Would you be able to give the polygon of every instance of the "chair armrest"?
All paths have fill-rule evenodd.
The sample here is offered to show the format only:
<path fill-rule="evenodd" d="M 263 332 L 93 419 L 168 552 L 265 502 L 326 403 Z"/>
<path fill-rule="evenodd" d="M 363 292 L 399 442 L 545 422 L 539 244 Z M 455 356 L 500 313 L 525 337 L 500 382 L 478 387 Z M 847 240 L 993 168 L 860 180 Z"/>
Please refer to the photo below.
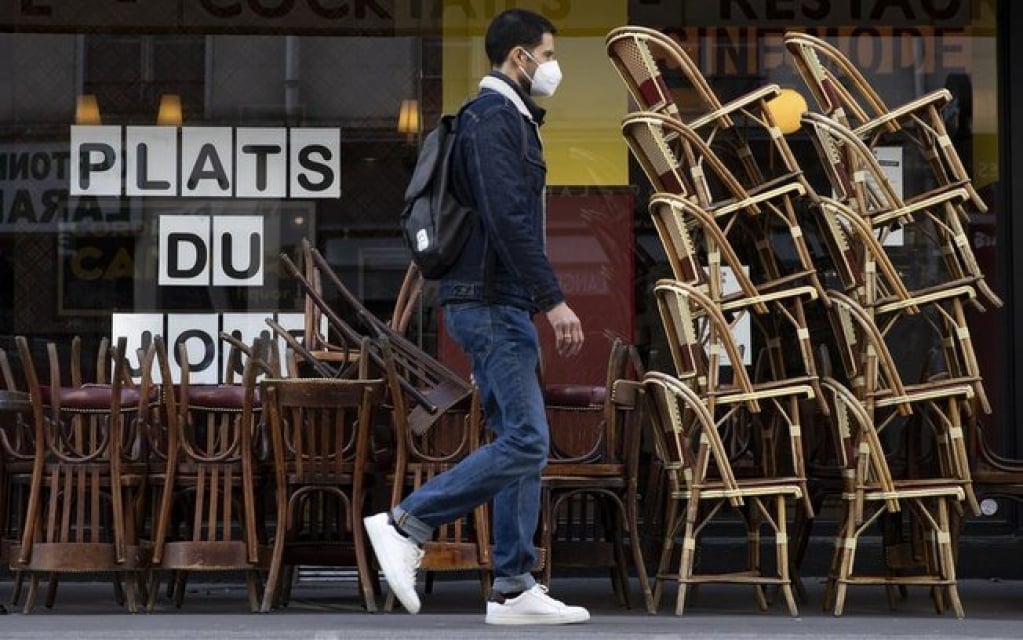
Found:
<path fill-rule="evenodd" d="M 703 127 L 715 120 L 727 117 L 732 113 L 740 110 L 752 104 L 765 98 L 773 98 L 780 94 L 780 87 L 775 84 L 769 84 L 737 98 L 722 105 L 720 109 L 715 110 L 693 120 L 688 123 L 692 129 L 698 129 Z"/>
<path fill-rule="evenodd" d="M 951 101 L 952 97 L 950 92 L 946 89 L 941 89 L 925 95 L 917 99 L 893 109 L 882 115 L 878 116 L 853 130 L 854 134 L 861 138 L 868 137 L 877 129 L 890 123 L 894 123 L 924 107 L 931 106 L 939 108 Z"/>

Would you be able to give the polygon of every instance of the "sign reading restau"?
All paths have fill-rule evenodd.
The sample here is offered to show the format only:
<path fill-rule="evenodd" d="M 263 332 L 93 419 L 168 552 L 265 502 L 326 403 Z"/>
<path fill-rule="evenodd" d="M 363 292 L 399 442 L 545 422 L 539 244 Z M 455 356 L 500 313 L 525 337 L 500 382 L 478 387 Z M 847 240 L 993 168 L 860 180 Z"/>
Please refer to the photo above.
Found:
<path fill-rule="evenodd" d="M 340 128 L 265 128 L 130 126 L 88 126 L 72 125 L 71 129 L 70 172 L 70 194 L 76 196 L 147 196 L 285 198 L 340 198 Z"/>

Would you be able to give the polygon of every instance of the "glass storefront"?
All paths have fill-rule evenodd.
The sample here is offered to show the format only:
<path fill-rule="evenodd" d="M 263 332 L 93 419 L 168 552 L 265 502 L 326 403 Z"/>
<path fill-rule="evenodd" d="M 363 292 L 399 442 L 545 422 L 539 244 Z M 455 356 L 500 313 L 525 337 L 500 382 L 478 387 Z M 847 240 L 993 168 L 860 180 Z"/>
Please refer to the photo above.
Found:
<path fill-rule="evenodd" d="M 557 97 L 543 101 L 550 111 L 543 132 L 549 169 L 550 252 L 567 295 L 582 317 L 590 346 L 578 362 L 549 362 L 551 381 L 602 382 L 610 332 L 633 340 L 661 367 L 668 363 L 651 294 L 653 282 L 668 271 L 645 207 L 650 187 L 628 153 L 618 127 L 631 104 L 604 51 L 604 34 L 617 25 L 653 26 L 680 41 L 723 101 L 770 82 L 797 89 L 815 106 L 781 43 L 785 30 L 806 30 L 834 44 L 860 68 L 889 105 L 902 104 L 933 90 L 947 87 L 954 99 L 943 111 L 948 132 L 990 210 L 969 216 L 969 240 L 995 290 L 1003 290 L 996 257 L 1005 212 L 1000 210 L 996 0 L 816 1 L 803 2 L 671 0 L 182 0 L 154 3 L 29 0 L 1 3 L 0 48 L 8 62 L 0 71 L 0 269 L 0 345 L 11 353 L 14 335 L 28 335 L 37 345 L 81 335 L 89 346 L 104 336 L 125 335 L 137 346 L 152 332 L 188 342 L 198 380 L 219 378 L 217 331 L 260 332 L 268 314 L 296 331 L 302 326 L 299 290 L 278 265 L 280 252 L 295 256 L 304 237 L 320 249 L 353 291 L 373 310 L 386 318 L 409 259 L 398 237 L 398 215 L 419 142 L 441 114 L 456 109 L 487 70 L 481 39 L 494 14 L 514 6 L 539 10 L 558 26 L 557 48 L 565 78 Z M 983 373 L 992 380 L 1002 372 L 998 315 L 990 309 L 970 319 Z M 902 274 L 913 283 L 926 282 L 940 256 L 923 252 L 910 231 L 890 251 Z M 907 195 L 923 189 L 920 157 L 893 146 L 884 159 Z M 454 350 L 438 333 L 434 309 L 427 295 L 413 329 L 417 340 L 446 357 Z M 809 137 L 797 132 L 789 138 L 801 166 L 821 190 L 827 184 Z M 917 344 L 912 329 L 897 343 L 908 368 L 921 368 L 930 345 Z M 669 84 L 683 110 L 694 101 L 682 75 L 668 73 Z M 996 429 L 1001 409 L 1000 387 L 990 384 Z"/>

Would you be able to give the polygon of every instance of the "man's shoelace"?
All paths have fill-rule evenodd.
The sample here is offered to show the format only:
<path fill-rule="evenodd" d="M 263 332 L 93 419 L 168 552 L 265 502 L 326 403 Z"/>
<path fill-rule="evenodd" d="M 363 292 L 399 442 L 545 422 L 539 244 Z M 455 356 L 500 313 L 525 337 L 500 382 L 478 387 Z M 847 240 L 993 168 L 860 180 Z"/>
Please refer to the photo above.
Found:
<path fill-rule="evenodd" d="M 537 596 L 546 601 L 559 607 L 565 607 L 564 603 L 548 595 L 549 590 L 547 586 L 540 584 L 536 585 L 538 591 Z"/>

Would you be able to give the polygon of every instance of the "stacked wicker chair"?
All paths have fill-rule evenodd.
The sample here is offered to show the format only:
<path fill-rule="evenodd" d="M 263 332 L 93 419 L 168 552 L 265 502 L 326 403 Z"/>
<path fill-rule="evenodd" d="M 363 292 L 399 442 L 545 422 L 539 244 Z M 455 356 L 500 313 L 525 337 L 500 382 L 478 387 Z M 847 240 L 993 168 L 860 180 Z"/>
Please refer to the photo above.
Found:
<path fill-rule="evenodd" d="M 669 486 L 663 548 L 653 596 L 659 602 L 664 580 L 680 584 L 676 612 L 682 614 L 688 586 L 708 581 L 756 584 L 759 604 L 766 606 L 761 586 L 779 584 L 791 612 L 796 613 L 791 588 L 799 579 L 788 565 L 785 503 L 802 504 L 796 549 L 804 549 L 811 519 L 825 492 L 811 493 L 814 456 L 824 452 L 834 470 L 830 486 L 844 510 L 824 604 L 841 615 L 848 584 L 868 583 L 896 587 L 930 585 L 936 608 L 963 612 L 955 588 L 955 514 L 976 507 L 964 433 L 989 407 L 966 319 L 967 309 L 983 309 L 977 295 L 995 306 L 1002 304 L 986 282 L 963 230 L 967 209 L 984 207 L 946 133 L 938 109 L 947 95 L 928 96 L 890 111 L 860 73 L 831 46 L 805 34 L 786 34 L 786 44 L 823 113 L 803 113 L 800 123 L 817 150 L 831 194 L 812 187 L 787 144 L 772 100 L 783 91 L 773 84 L 729 100 L 719 99 L 679 42 L 653 29 L 628 26 L 611 30 L 606 39 L 608 55 L 640 110 L 623 119 L 622 135 L 655 191 L 648 204 L 652 221 L 667 254 L 673 277 L 654 287 L 675 370 L 647 374 L 647 394 L 652 406 L 651 435 Z M 738 507 L 746 525 L 750 550 L 745 570 L 724 575 L 699 572 L 700 531 L 726 506 Z M 928 159 L 931 187 L 905 198 L 888 182 L 871 149 L 897 136 Z M 906 282 L 884 239 L 901 228 L 930 243 L 938 267 L 923 284 Z M 853 571 L 858 540 L 876 523 L 884 525 L 884 575 L 866 576 Z M 892 342 L 904 331 L 917 331 L 934 348 L 924 371 L 905 372 L 892 352 Z M 778 548 L 776 575 L 762 575 L 756 545 L 762 522 L 770 525 Z M 802 419 L 814 410 L 832 428 L 809 438 L 824 444 L 804 453 Z M 677 535 L 683 536 L 677 572 L 667 572 Z M 734 340 L 746 331 L 753 335 L 748 352 Z M 840 371 L 830 371 L 830 353 L 837 351 Z M 827 256 L 812 256 L 810 246 L 825 248 Z M 668 77 L 662 67 L 682 72 Z"/>

